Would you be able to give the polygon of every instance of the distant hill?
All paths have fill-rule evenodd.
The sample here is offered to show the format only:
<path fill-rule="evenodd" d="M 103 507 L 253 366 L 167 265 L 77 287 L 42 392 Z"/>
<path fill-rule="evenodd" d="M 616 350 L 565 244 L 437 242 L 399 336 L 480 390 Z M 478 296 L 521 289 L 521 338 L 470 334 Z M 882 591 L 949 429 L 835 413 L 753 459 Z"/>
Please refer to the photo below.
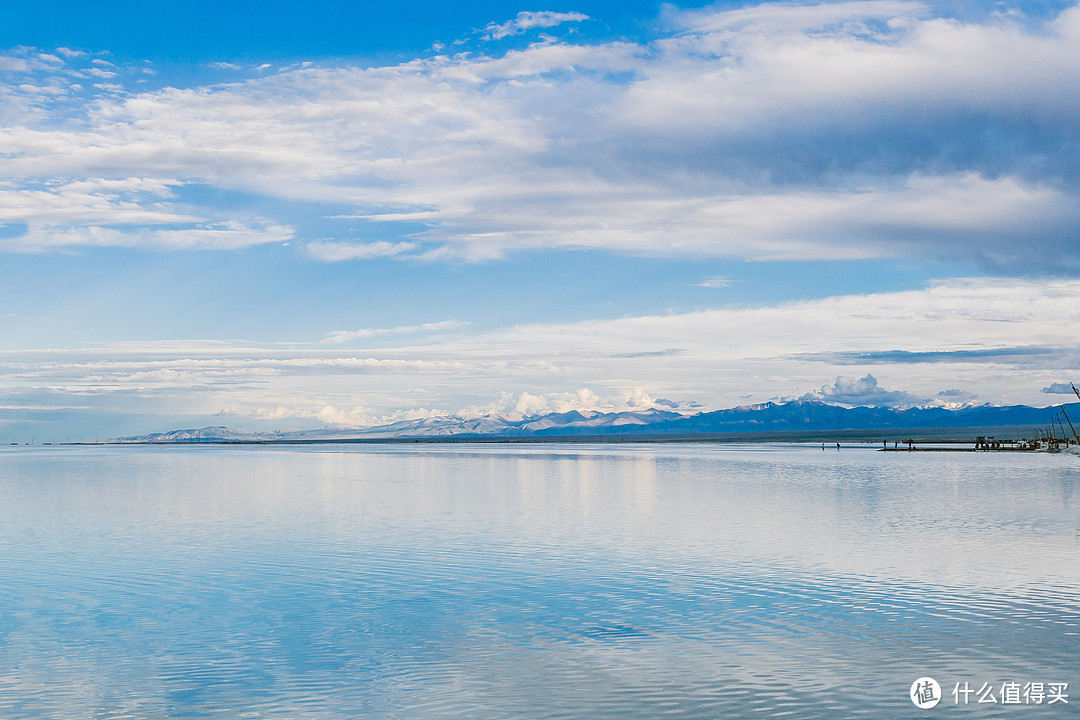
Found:
<path fill-rule="evenodd" d="M 902 409 L 886 407 L 845 407 L 817 401 L 798 400 L 785 403 L 764 403 L 690 415 L 655 409 L 627 412 L 574 411 L 525 417 L 507 417 L 494 414 L 469 418 L 451 417 L 426 418 L 366 428 L 333 428 L 281 433 L 253 433 L 222 427 L 211 427 L 113 439 L 110 443 L 184 443 L 325 442 L 355 440 L 403 439 L 532 438 L 617 437 L 670 439 L 720 435 L 736 438 L 740 435 L 761 439 L 772 436 L 792 437 L 825 432 L 841 432 L 846 436 L 862 431 L 893 431 L 909 429 L 984 429 L 1003 428 L 1025 431 L 1048 427 L 1057 413 L 1056 407 L 1004 406 L 979 405 L 954 409 L 935 407 Z M 1080 402 L 1064 406 L 1070 417 L 1080 423 Z"/>
<path fill-rule="evenodd" d="M 268 439 L 268 436 L 229 428 L 221 426 L 197 429 L 177 430 L 164 433 L 156 433 L 142 436 L 115 438 L 107 442 L 115 444 L 144 444 L 167 443 L 172 444 L 210 442 L 256 442 Z"/>

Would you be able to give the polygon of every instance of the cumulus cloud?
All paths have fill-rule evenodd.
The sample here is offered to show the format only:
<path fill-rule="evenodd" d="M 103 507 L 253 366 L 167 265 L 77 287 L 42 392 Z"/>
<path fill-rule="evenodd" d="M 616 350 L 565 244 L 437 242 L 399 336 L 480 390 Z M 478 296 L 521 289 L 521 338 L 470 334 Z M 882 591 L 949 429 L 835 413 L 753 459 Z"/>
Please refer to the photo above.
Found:
<path fill-rule="evenodd" d="M 306 420 L 316 421 L 317 425 L 339 428 L 358 428 L 385 425 L 397 422 L 437 417 L 441 417 L 443 413 L 430 409 L 418 408 L 405 410 L 387 414 L 374 414 L 362 406 L 356 406 L 349 408 L 326 404 L 308 403 L 303 405 L 249 406 L 234 406 L 221 409 L 217 414 L 241 419 L 249 418 L 261 421 Z"/>
<path fill-rule="evenodd" d="M 527 392 L 523 392 L 519 397 L 517 402 L 514 407 L 515 412 L 523 416 L 532 416 L 537 415 L 548 410 L 550 406 L 550 401 L 546 398 L 541 396 L 533 395 Z"/>
<path fill-rule="evenodd" d="M 977 395 L 973 393 L 956 389 L 948 389 L 937 393 L 934 399 L 936 404 L 946 407 L 953 408 L 971 404 L 978 399 Z"/>
<path fill-rule="evenodd" d="M 1072 383 L 1055 382 L 1046 387 L 1042 388 L 1041 392 L 1048 394 L 1057 394 L 1074 395 L 1074 387 Z"/>
<path fill-rule="evenodd" d="M 483 405 L 473 405 L 460 410 L 457 414 L 463 418 L 496 414 L 516 419 L 528 418 L 550 413 L 585 412 L 601 412 L 606 413 L 647 410 L 656 408 L 681 409 L 697 407 L 692 401 L 678 402 L 667 400 L 654 400 L 642 387 L 634 387 L 629 393 L 609 395 L 602 397 L 590 388 L 580 388 L 573 392 L 553 392 L 536 394 L 525 391 L 518 394 L 503 391 L 497 399 Z"/>
<path fill-rule="evenodd" d="M 904 391 L 890 391 L 878 386 L 877 379 L 870 373 L 862 378 L 838 377 L 832 385 L 824 385 L 818 392 L 805 394 L 802 399 L 818 399 L 828 403 L 849 406 L 911 406 L 928 402 L 923 398 L 915 397 Z"/>
<path fill-rule="evenodd" d="M 515 35 L 537 28 L 550 28 L 567 22 L 581 22 L 589 19 L 588 15 L 578 12 L 528 11 L 521 11 L 514 19 L 501 24 L 491 23 L 485 27 L 485 39 L 496 40 Z"/>
<path fill-rule="evenodd" d="M 492 415 L 498 415 L 516 419 L 526 418 L 554 412 L 593 411 L 614 407 L 603 400 L 590 388 L 581 388 L 574 392 L 531 393 L 525 390 L 519 393 L 501 392 L 497 398 L 481 405 L 471 405 L 459 410 L 455 414 L 465 418 Z"/>

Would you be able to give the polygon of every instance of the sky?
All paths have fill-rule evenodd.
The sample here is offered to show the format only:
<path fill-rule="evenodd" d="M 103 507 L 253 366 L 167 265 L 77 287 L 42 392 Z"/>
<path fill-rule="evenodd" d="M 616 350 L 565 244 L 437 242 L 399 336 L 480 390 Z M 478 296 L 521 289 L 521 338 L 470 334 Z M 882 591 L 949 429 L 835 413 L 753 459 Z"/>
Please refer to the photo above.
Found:
<path fill-rule="evenodd" d="M 26 2 L 0 5 L 0 441 L 64 442 L 217 425 L 257 431 L 369 425 L 431 416 L 663 408 L 692 412 L 805 397 L 850 405 L 1055 404 L 1068 401 L 1080 368 L 1080 6 L 1062 2 L 855 0 L 848 2 L 679 4 L 596 0 L 530 6 L 507 3 L 204 2 Z"/>

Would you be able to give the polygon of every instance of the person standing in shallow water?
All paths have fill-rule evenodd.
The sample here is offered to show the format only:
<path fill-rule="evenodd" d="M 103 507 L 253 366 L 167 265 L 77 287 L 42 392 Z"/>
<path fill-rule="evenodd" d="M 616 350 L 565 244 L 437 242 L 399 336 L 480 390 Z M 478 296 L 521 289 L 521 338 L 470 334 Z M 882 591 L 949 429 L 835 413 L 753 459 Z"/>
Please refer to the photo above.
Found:
<path fill-rule="evenodd" d="M 841 447 L 840 443 L 838 441 L 836 444 L 836 449 L 839 451 Z"/>

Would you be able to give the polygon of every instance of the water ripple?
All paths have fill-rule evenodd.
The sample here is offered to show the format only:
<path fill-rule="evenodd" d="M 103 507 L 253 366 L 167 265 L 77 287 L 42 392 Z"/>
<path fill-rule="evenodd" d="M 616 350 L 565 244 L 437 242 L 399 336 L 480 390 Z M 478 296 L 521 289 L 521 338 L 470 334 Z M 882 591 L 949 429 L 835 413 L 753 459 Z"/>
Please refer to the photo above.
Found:
<path fill-rule="evenodd" d="M 943 682 L 1072 682 L 1080 620 L 1080 585 L 1076 577 L 1078 510 L 1068 500 L 1069 478 L 1019 457 L 1010 473 L 980 457 L 929 466 L 920 459 L 856 453 L 839 458 L 801 451 L 674 448 L 437 451 L 237 450 L 168 451 L 0 457 L 0 718 L 546 718 L 889 717 L 914 711 L 906 695 L 912 679 L 928 673 Z M 1060 717 L 1059 708 L 1030 706 L 1024 717 Z M 1003 716 L 1002 708 L 980 709 L 980 716 Z"/>

